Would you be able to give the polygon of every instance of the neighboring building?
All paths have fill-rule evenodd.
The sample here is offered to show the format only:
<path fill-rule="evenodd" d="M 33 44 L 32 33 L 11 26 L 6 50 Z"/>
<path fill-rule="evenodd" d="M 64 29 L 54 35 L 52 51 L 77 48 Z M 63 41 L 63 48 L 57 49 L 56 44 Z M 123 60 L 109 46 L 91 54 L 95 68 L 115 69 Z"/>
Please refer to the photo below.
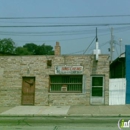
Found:
<path fill-rule="evenodd" d="M 114 60 L 110 65 L 110 72 L 109 87 L 109 105 L 125 105 L 126 103 L 126 77 L 125 79 L 126 75 L 125 68 L 126 68 L 125 55 L 125 53 L 122 53 L 119 57 Z"/>
<path fill-rule="evenodd" d="M 126 45 L 125 48 L 125 53 L 123 53 L 115 60 L 110 64 L 110 76 L 111 80 L 110 87 L 110 91 L 109 95 L 111 99 L 112 97 L 111 95 L 113 94 L 113 98 L 114 97 L 117 97 L 118 94 L 118 96 L 119 97 L 114 99 L 114 100 L 118 100 L 120 99 L 119 103 L 123 98 L 123 103 L 125 100 L 125 104 L 130 104 L 130 45 Z M 124 96 L 122 98 L 122 95 L 126 95 Z M 121 100 L 120 98 L 121 96 Z M 112 94 L 111 93 L 112 91 Z"/>
<path fill-rule="evenodd" d="M 125 105 L 126 103 L 126 77 L 125 79 L 126 75 L 126 70 L 125 72 L 126 68 L 125 70 L 126 66 L 125 57 L 125 53 L 122 53 L 119 57 L 114 60 L 110 65 L 110 72 L 109 87 L 109 105 Z"/>
<path fill-rule="evenodd" d="M 99 104 L 109 105 L 109 61 L 108 59 L 109 55 L 105 54 L 100 54 L 97 61 L 94 54 L 88 55 L 61 55 L 61 49 L 59 44 L 57 41 L 55 48 L 55 55 L 45 56 L 41 55 L 37 56 L 36 55 L 28 56 L 0 56 L 0 106 L 23 105 L 83 105 Z"/>
<path fill-rule="evenodd" d="M 130 45 L 126 45 L 125 47 L 126 53 L 126 82 L 127 80 L 126 87 L 126 104 L 130 104 Z"/>
<path fill-rule="evenodd" d="M 126 71 L 125 67 L 126 69 L 125 57 L 125 53 L 122 53 L 121 55 L 110 64 L 110 78 L 125 78 L 126 76 Z"/>

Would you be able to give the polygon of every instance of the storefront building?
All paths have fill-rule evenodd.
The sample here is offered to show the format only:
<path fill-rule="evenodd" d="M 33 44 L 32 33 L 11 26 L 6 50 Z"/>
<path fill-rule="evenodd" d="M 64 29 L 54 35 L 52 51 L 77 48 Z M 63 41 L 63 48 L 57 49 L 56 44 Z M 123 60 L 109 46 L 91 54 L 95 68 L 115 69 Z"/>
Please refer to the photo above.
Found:
<path fill-rule="evenodd" d="M 102 105 L 109 105 L 109 61 L 108 59 L 109 55 L 105 54 L 100 54 L 97 62 L 94 54 L 88 55 L 61 55 L 61 49 L 59 44 L 57 41 L 55 48 L 55 55 L 45 56 L 37 56 L 33 55 L 31 56 L 0 56 L 0 97 L 1 103 L 0 101 L 0 106 L 5 106 L 28 105 L 55 105 L 53 106 L 62 105 Z"/>

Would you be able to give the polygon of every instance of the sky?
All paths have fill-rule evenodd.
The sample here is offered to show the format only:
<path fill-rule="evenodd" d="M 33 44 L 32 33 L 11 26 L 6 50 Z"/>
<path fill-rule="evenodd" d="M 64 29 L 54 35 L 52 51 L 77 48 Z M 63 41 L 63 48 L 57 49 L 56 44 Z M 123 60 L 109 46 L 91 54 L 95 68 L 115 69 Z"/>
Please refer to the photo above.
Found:
<path fill-rule="evenodd" d="M 125 51 L 125 45 L 130 44 L 130 9 L 129 4 L 130 6 L 130 0 L 0 0 L 0 39 L 7 38 L 12 38 L 16 45 L 17 46 L 21 46 L 27 43 L 34 43 L 38 45 L 45 43 L 46 45 L 50 45 L 54 47 L 56 43 L 56 41 L 60 42 L 61 48 L 61 54 L 82 54 L 86 52 L 85 54 L 92 54 L 93 50 L 95 47 L 95 40 L 93 41 L 96 35 L 95 31 L 97 26 L 97 31 L 99 46 L 102 54 L 109 54 L 108 48 L 110 48 L 111 32 L 111 28 L 113 28 L 114 48 L 113 59 L 119 56 L 123 52 Z"/>

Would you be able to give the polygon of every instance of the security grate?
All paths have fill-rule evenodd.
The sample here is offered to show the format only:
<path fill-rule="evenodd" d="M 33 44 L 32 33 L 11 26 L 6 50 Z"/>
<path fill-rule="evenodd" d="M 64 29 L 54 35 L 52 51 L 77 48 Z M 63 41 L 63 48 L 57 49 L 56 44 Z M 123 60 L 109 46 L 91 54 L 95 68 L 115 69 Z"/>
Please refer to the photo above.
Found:
<path fill-rule="evenodd" d="M 80 92 L 78 93 L 82 92 L 82 75 L 68 75 L 70 76 L 66 75 L 68 76 L 64 75 L 54 75 L 56 76 L 52 75 L 54 76 L 50 76 L 50 92 Z M 63 86 L 66 87 L 66 91 L 61 91 Z"/>

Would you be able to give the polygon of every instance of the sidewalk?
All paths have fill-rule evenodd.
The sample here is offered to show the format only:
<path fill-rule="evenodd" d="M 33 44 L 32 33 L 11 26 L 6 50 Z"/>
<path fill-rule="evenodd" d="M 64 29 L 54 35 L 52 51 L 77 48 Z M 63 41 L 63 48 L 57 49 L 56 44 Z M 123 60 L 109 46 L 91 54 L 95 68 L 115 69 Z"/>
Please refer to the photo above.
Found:
<path fill-rule="evenodd" d="M 25 106 L 7 107 L 0 107 L 0 117 L 2 117 L 9 116 L 7 117 L 16 116 L 35 116 L 81 116 L 98 117 L 130 117 L 130 105 L 116 105 L 112 106 Z"/>

